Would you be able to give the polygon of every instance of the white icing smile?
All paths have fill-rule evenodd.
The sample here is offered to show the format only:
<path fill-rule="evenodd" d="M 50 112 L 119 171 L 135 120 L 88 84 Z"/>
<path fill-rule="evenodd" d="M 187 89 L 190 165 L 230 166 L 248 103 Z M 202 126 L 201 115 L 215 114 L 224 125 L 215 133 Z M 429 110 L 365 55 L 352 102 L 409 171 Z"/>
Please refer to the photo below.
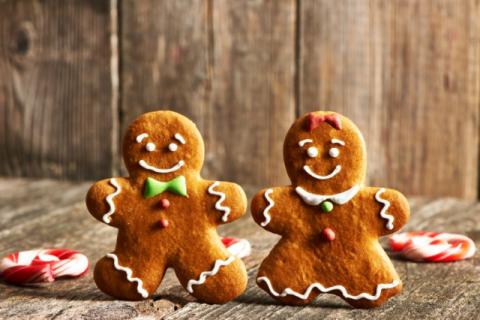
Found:
<path fill-rule="evenodd" d="M 331 178 L 338 174 L 341 170 L 342 169 L 341 165 L 336 165 L 336 166 L 332 172 L 326 175 L 320 175 L 314 172 L 308 165 L 304 165 L 303 168 L 304 171 L 309 175 L 314 178 L 318 180 L 326 180 Z"/>
<path fill-rule="evenodd" d="M 148 170 L 152 171 L 156 173 L 170 173 L 178 170 L 185 165 L 185 163 L 182 159 L 173 166 L 169 168 L 159 168 L 152 166 L 148 164 L 143 160 L 140 160 L 139 163 L 140 166 L 145 169 Z"/>
<path fill-rule="evenodd" d="M 145 160 L 141 160 L 137 163 L 143 168 L 147 170 L 152 171 L 156 173 L 170 173 L 178 170 L 186 164 L 183 160 L 178 161 L 175 165 L 169 168 L 158 168 L 149 164 Z M 152 152 L 156 150 L 156 146 L 153 142 L 148 142 L 145 147 L 148 152 Z M 144 139 L 149 137 L 148 133 L 142 133 L 136 137 L 137 143 L 141 143 Z M 173 137 L 182 144 L 186 144 L 185 138 L 181 134 L 177 133 Z M 170 143 L 167 148 L 172 152 L 178 151 L 178 145 L 175 143 Z"/>
<path fill-rule="evenodd" d="M 331 178 L 338 174 L 342 169 L 341 165 L 336 165 L 332 172 L 326 175 L 320 175 L 313 171 L 314 170 L 307 165 L 303 165 L 303 170 L 309 175 L 314 178 L 318 180 L 326 180 Z M 317 147 L 312 146 L 307 149 L 307 155 L 311 158 L 317 157 L 319 153 Z M 339 149 L 334 147 L 335 148 L 330 148 L 328 153 L 330 157 L 334 158 L 338 157 L 340 153 Z M 345 146 L 345 141 L 338 139 L 334 138 L 330 140 L 330 143 Z M 313 139 L 304 139 L 298 142 L 298 144 L 301 147 L 309 143 L 313 143 Z"/>

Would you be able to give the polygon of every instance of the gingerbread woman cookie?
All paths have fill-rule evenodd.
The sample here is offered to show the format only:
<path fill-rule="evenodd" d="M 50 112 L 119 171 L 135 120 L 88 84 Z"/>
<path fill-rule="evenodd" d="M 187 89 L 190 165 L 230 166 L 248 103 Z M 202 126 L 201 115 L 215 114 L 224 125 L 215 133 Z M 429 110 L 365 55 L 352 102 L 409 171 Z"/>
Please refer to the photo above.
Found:
<path fill-rule="evenodd" d="M 355 307 L 369 308 L 381 305 L 390 297 L 402 291 L 402 284 L 390 260 L 378 242 L 378 237 L 398 231 L 409 219 L 409 204 L 402 194 L 392 189 L 369 187 L 363 185 L 366 171 L 366 152 L 364 140 L 357 127 L 347 118 L 332 112 L 314 112 L 303 116 L 296 121 L 288 131 L 284 144 L 284 160 L 292 185 L 261 190 L 253 199 L 251 209 L 255 221 L 268 231 L 281 235 L 281 239 L 262 263 L 257 276 L 257 284 L 273 297 L 286 304 L 302 305 L 310 303 L 319 293 L 331 293 L 340 297 Z"/>
<path fill-rule="evenodd" d="M 235 298 L 245 290 L 247 282 L 246 270 L 242 260 L 228 253 L 216 231 L 219 224 L 232 222 L 244 214 L 246 207 L 246 197 L 243 190 L 236 184 L 228 182 L 208 181 L 201 178 L 200 173 L 204 158 L 204 146 L 202 138 L 194 123 L 182 115 L 169 111 L 159 111 L 145 114 L 136 119 L 129 127 L 123 142 L 124 161 L 130 177 L 105 179 L 96 183 L 90 188 L 86 198 L 87 207 L 92 215 L 100 221 L 118 229 L 118 236 L 115 250 L 104 257 L 95 265 L 94 276 L 97 286 L 104 292 L 119 299 L 136 300 L 151 296 L 160 284 L 167 268 L 173 268 L 183 287 L 199 300 L 210 303 L 223 303 Z"/>

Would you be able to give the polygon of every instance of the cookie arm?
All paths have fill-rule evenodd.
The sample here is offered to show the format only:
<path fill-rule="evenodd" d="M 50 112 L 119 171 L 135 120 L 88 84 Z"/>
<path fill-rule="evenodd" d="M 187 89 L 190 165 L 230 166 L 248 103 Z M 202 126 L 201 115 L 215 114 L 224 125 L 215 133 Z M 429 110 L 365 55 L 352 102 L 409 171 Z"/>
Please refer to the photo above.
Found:
<path fill-rule="evenodd" d="M 378 188 L 372 188 L 374 201 L 378 203 L 379 209 L 374 213 L 379 216 L 375 219 L 380 235 L 385 235 L 393 233 L 401 229 L 408 221 L 410 214 L 410 210 L 408 202 L 404 195 L 397 191 L 392 189 Z"/>
<path fill-rule="evenodd" d="M 112 178 L 99 181 L 92 185 L 86 196 L 86 204 L 87 208 L 93 217 L 100 221 L 113 226 L 118 226 L 121 219 L 121 212 L 116 204 L 116 198 L 122 193 L 122 178 Z"/>
<path fill-rule="evenodd" d="M 214 210 L 219 216 L 218 220 L 222 223 L 228 223 L 237 219 L 245 214 L 247 203 L 246 196 L 244 190 L 236 183 L 215 181 L 209 183 L 207 190 L 210 199 L 211 199 Z"/>
<path fill-rule="evenodd" d="M 276 188 L 272 188 L 260 190 L 253 198 L 251 204 L 251 212 L 255 222 L 268 231 L 278 234 L 285 234 L 288 230 L 292 228 L 292 221 L 289 217 L 289 213 L 296 210 L 294 208 L 294 203 L 290 202 L 286 208 L 284 204 L 288 199 L 287 193 L 290 192 L 283 187 L 278 187 Z"/>

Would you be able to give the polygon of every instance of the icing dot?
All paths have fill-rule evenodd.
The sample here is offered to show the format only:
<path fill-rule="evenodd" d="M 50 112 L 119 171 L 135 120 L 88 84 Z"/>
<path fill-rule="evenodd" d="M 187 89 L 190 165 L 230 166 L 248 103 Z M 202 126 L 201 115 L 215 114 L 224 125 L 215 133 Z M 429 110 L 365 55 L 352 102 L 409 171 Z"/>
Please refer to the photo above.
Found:
<path fill-rule="evenodd" d="M 323 201 L 325 202 L 322 202 L 320 206 L 323 212 L 327 212 L 327 213 L 332 211 L 333 210 L 333 206 L 332 202 L 328 201 Z"/>
<path fill-rule="evenodd" d="M 329 150 L 329 155 L 334 158 L 338 157 L 340 153 L 339 149 L 334 147 L 330 149 Z"/>
<path fill-rule="evenodd" d="M 308 156 L 313 158 L 317 156 L 318 154 L 318 149 L 315 147 L 309 147 L 307 150 L 307 152 Z"/>
<path fill-rule="evenodd" d="M 169 226 L 169 221 L 166 219 L 161 219 L 159 223 L 161 227 L 165 228 Z"/>
<path fill-rule="evenodd" d="M 330 228 L 324 228 L 322 231 L 322 236 L 325 240 L 330 241 L 336 240 L 335 239 L 335 232 Z"/>
<path fill-rule="evenodd" d="M 173 152 L 177 150 L 178 149 L 178 145 L 174 143 L 170 143 L 168 146 L 168 149 Z"/>
<path fill-rule="evenodd" d="M 165 199 L 161 199 L 161 204 L 162 208 L 167 209 L 170 205 L 170 203 L 168 199 L 164 198 Z"/>
<path fill-rule="evenodd" d="M 150 142 L 151 143 L 147 143 L 146 146 L 146 150 L 150 152 L 154 151 L 156 149 L 156 145 L 155 144 Z"/>

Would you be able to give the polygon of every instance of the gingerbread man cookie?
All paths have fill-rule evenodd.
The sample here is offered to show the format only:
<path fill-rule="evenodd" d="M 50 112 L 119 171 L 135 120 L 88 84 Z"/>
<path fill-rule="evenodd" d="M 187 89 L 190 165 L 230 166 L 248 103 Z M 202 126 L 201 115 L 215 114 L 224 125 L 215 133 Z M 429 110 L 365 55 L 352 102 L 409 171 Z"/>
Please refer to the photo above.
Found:
<path fill-rule="evenodd" d="M 86 198 L 87 207 L 92 215 L 100 221 L 118 229 L 116 249 L 97 262 L 94 272 L 94 278 L 97 285 L 103 292 L 120 299 L 137 300 L 151 296 L 160 284 L 167 268 L 173 268 L 183 287 L 199 300 L 210 303 L 223 303 L 235 298 L 245 290 L 247 282 L 246 270 L 242 260 L 228 253 L 216 231 L 217 225 L 231 222 L 243 215 L 246 209 L 246 197 L 243 190 L 236 184 L 228 182 L 208 181 L 201 178 L 200 173 L 204 158 L 204 146 L 202 138 L 194 123 L 182 115 L 169 111 L 159 111 L 145 114 L 136 119 L 129 127 L 123 142 L 124 161 L 130 177 L 105 179 L 96 183 L 90 188 Z"/>
<path fill-rule="evenodd" d="M 390 260 L 378 242 L 378 237 L 398 231 L 409 219 L 409 204 L 402 194 L 392 189 L 369 187 L 363 185 L 366 171 L 366 152 L 364 140 L 357 127 L 347 118 L 332 112 L 314 112 L 303 116 L 296 121 L 288 131 L 284 144 L 284 160 L 292 185 L 261 190 L 253 199 L 251 210 L 255 221 L 268 231 L 281 235 L 281 239 L 262 263 L 257 276 L 257 284 L 273 297 L 286 304 L 304 305 L 310 303 L 319 293 L 331 293 L 340 297 L 355 307 L 369 308 L 381 305 L 390 297 L 402 291 L 402 284 Z"/>

